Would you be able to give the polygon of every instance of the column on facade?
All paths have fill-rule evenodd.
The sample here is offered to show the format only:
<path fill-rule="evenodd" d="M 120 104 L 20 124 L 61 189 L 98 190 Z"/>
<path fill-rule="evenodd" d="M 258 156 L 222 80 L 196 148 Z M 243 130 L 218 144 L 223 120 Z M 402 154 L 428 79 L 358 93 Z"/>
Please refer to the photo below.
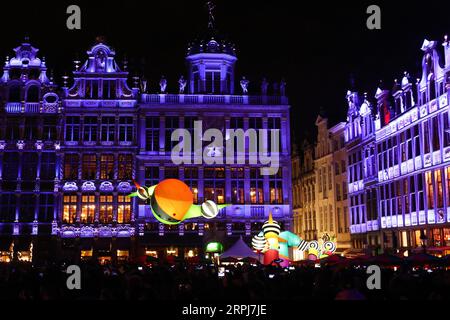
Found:
<path fill-rule="evenodd" d="M 146 117 L 145 113 L 143 113 L 140 115 L 139 122 L 139 127 L 136 128 L 138 128 L 140 145 L 140 151 L 141 153 L 146 151 L 146 143 L 147 145 L 146 136 L 146 128 L 147 130 L 146 123 Z"/>
<path fill-rule="evenodd" d="M 231 203 L 232 199 L 231 174 L 231 170 L 230 166 L 227 165 L 225 168 L 225 193 L 226 191 L 225 198 L 225 203 Z"/>
<path fill-rule="evenodd" d="M 117 114 L 115 117 L 115 132 L 114 141 L 114 145 L 118 145 L 119 143 L 119 133 L 120 135 L 119 130 L 119 126 L 120 118 Z"/>
<path fill-rule="evenodd" d="M 113 155 L 114 159 L 113 174 L 113 178 L 114 180 L 118 180 L 119 164 L 119 156 L 117 152 L 116 151 Z"/>
<path fill-rule="evenodd" d="M 201 203 L 204 201 L 204 167 L 202 166 L 200 167 L 198 167 L 198 202 Z"/>
<path fill-rule="evenodd" d="M 100 194 L 99 192 L 95 192 L 95 207 L 94 218 L 94 222 L 97 223 L 99 222 L 99 218 L 100 204 Z"/>
<path fill-rule="evenodd" d="M 100 162 L 101 158 L 101 154 L 99 153 L 94 154 L 96 155 L 96 178 L 94 179 L 99 180 L 100 180 L 100 174 L 101 160 Z"/>
<path fill-rule="evenodd" d="M 116 224 L 118 220 L 118 192 L 113 192 L 113 223 Z"/>
<path fill-rule="evenodd" d="M 38 159 L 36 171 L 36 176 L 35 189 L 36 191 L 40 191 L 40 176 L 42 160 L 42 152 L 40 151 L 37 153 Z M 56 164 L 56 168 L 58 168 L 57 162 Z M 57 177 L 58 176 L 54 177 L 57 178 Z"/>
<path fill-rule="evenodd" d="M 81 218 L 82 202 L 82 192 L 77 192 L 77 207 L 76 218 L 76 222 L 79 223 L 81 222 Z"/>
<path fill-rule="evenodd" d="M 289 153 L 290 146 L 289 145 L 289 127 L 290 125 L 288 120 L 286 117 L 282 117 L 284 118 L 281 118 L 281 126 L 280 130 L 281 138 L 280 136 L 281 142 L 281 151 L 280 153 L 284 155 L 288 155 Z"/>
<path fill-rule="evenodd" d="M 84 119 L 84 115 L 80 115 L 79 138 L 78 144 L 79 142 L 80 146 L 83 142 L 83 137 Z M 97 140 L 98 142 L 100 138 L 100 134 L 98 134 L 97 136 Z M 99 116 L 98 119 L 98 124 L 99 124 L 101 120 Z"/>
<path fill-rule="evenodd" d="M 160 116 L 160 121 L 159 140 L 159 148 L 160 154 L 164 155 L 166 150 L 165 149 L 165 116 Z"/>
<path fill-rule="evenodd" d="M 244 195 L 245 203 L 249 203 L 251 202 L 250 195 L 250 186 L 251 188 L 250 179 L 250 167 L 246 166 L 244 168 Z"/>

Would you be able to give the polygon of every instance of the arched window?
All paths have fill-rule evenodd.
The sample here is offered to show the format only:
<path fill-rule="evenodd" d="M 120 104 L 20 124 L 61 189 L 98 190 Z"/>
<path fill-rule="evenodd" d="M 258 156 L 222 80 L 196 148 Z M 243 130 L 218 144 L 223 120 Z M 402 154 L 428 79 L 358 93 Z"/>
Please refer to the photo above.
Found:
<path fill-rule="evenodd" d="M 29 102 L 39 102 L 39 87 L 35 85 L 28 87 L 28 89 L 26 95 L 26 101 Z"/>
<path fill-rule="evenodd" d="M 9 102 L 21 102 L 21 90 L 19 85 L 14 85 L 10 87 L 9 92 Z"/>

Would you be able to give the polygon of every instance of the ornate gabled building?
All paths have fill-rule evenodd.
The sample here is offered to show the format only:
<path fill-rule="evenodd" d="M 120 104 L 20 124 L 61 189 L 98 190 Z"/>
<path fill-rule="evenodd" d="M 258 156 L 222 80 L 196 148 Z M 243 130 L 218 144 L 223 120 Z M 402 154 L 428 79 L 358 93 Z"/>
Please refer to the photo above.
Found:
<path fill-rule="evenodd" d="M 48 251 L 51 247 L 48 242 L 52 232 L 52 226 L 58 219 L 58 182 L 59 177 L 55 168 L 58 164 L 57 152 L 60 147 L 61 119 L 61 103 L 56 87 L 48 76 L 45 60 L 38 57 L 38 50 L 26 40 L 14 50 L 16 56 L 6 59 L 0 84 L 0 93 L 2 106 L 0 116 L 0 231 L 2 246 L 0 260 L 9 261 L 15 257 L 21 260 L 31 260 L 32 250 Z"/>
<path fill-rule="evenodd" d="M 136 156 L 138 152 L 138 113 L 137 109 L 138 89 L 128 87 L 128 71 L 122 71 L 115 59 L 115 51 L 98 38 L 98 42 L 87 53 L 87 61 L 80 67 L 76 61 L 73 76 L 73 83 L 69 88 L 66 77 L 63 88 L 64 128 L 63 142 L 58 154 L 62 160 L 62 164 L 59 168 L 61 179 L 60 188 L 62 204 L 58 224 L 54 231 L 62 240 L 62 249 L 81 248 L 82 256 L 104 255 L 104 259 L 128 257 L 131 239 L 135 234 L 135 212 L 131 198 L 127 196 L 132 190 Z"/>
<path fill-rule="evenodd" d="M 337 243 L 337 253 L 343 254 L 348 252 L 351 247 L 349 230 L 347 186 L 347 152 L 344 141 L 345 131 L 345 123 L 341 122 L 329 128 L 328 119 L 322 114 L 317 117 L 316 123 L 317 129 L 316 143 L 305 140 L 302 147 L 302 154 L 298 166 L 299 172 L 298 182 L 293 181 L 294 190 L 298 186 L 300 195 L 298 205 L 294 207 L 294 230 L 301 238 L 308 241 L 329 239 Z M 302 259 L 307 258 L 300 253 L 297 258 Z"/>
<path fill-rule="evenodd" d="M 269 97 L 265 91 L 260 95 L 248 95 L 245 78 L 240 82 L 242 93 L 237 94 L 234 71 L 237 58 L 233 44 L 222 41 L 215 30 L 210 30 L 206 37 L 191 44 L 186 57 L 188 72 L 187 80 L 182 76 L 179 81 L 179 94 L 165 94 L 165 78 L 160 81 L 161 93 L 157 94 L 142 93 L 139 110 L 140 124 L 140 148 L 138 156 L 137 171 L 138 181 L 145 181 L 145 185 L 152 185 L 166 178 L 178 178 L 186 182 L 194 192 L 194 202 L 199 204 L 207 200 L 212 200 L 219 204 L 228 203 L 232 205 L 222 210 L 216 220 L 207 221 L 203 219 L 191 220 L 176 226 L 164 226 L 155 219 L 147 205 L 140 202 L 138 220 L 143 237 L 141 242 L 146 251 L 153 254 L 157 251 L 170 251 L 181 256 L 201 253 L 203 244 L 213 240 L 225 243 L 234 242 L 240 235 L 248 239 L 259 230 L 271 212 L 284 229 L 288 230 L 292 228 L 292 208 L 289 109 L 286 96 L 278 94 Z M 215 128 L 224 133 L 225 140 L 231 139 L 226 134 L 227 130 L 248 129 L 280 130 L 279 151 L 280 167 L 276 175 L 261 175 L 262 164 L 242 164 L 219 161 L 212 165 L 194 161 L 176 166 L 171 160 L 171 152 L 178 141 L 172 141 L 171 134 L 177 128 L 185 128 L 193 137 L 196 121 L 201 121 L 201 129 Z M 193 146 L 191 156 L 202 154 L 205 143 Z M 251 153 L 254 146 L 246 143 L 244 155 L 247 159 Z"/>
<path fill-rule="evenodd" d="M 328 120 L 326 117 L 319 115 L 316 122 L 318 132 L 314 160 L 314 170 L 316 182 L 315 192 L 316 192 L 314 207 L 317 230 L 317 236 L 316 240 L 327 238 L 332 239 L 337 243 L 337 252 L 341 253 L 350 248 L 349 238 L 348 221 L 346 218 L 348 215 L 347 192 L 346 165 L 344 139 L 344 123 L 339 123 L 330 128 L 328 126 Z"/>
<path fill-rule="evenodd" d="M 381 85 L 378 89 L 373 103 L 355 93 L 349 93 L 349 116 L 346 127 L 346 143 L 349 160 L 349 184 L 351 231 L 353 243 L 357 247 L 370 249 L 374 251 L 391 250 L 426 250 L 438 254 L 448 254 L 450 250 L 450 173 L 450 162 L 449 109 L 448 98 L 450 63 L 450 47 L 447 37 L 443 44 L 444 56 L 440 54 L 437 42 L 425 40 L 423 44 L 422 75 L 415 84 L 406 72 L 401 82 L 395 81 L 394 89 L 390 90 Z"/>
<path fill-rule="evenodd" d="M 207 242 L 214 240 L 226 244 L 241 236 L 249 238 L 259 231 L 271 212 L 284 230 L 292 229 L 292 207 L 289 108 L 284 81 L 273 95 L 267 95 L 267 81 L 260 94 L 248 95 L 248 80 L 244 78 L 236 86 L 235 75 L 236 52 L 233 45 L 222 40 L 212 27 L 207 37 L 190 45 L 186 58 L 188 69 L 186 78 L 180 78 L 177 93 L 168 93 L 167 79 L 161 78 L 159 93 L 148 93 L 146 80 L 137 78 L 130 79 L 125 65 L 119 66 L 113 49 L 100 39 L 88 50 L 85 64 L 76 61 L 72 77 L 65 77 L 59 92 L 47 76 L 45 62 L 36 57 L 37 51 L 27 43 L 16 49 L 16 57 L 6 61 L 1 82 L 0 171 L 0 215 L 1 255 L 6 260 L 17 259 L 21 255 L 31 255 L 30 246 L 34 248 L 33 262 L 51 257 L 76 259 L 93 258 L 102 261 L 116 261 L 144 255 L 202 255 Z M 150 187 L 167 178 L 179 178 L 192 189 L 196 205 L 210 199 L 219 204 L 230 204 L 213 220 L 195 219 L 173 226 L 161 224 L 154 217 L 148 204 L 127 196 L 134 190 L 133 179 Z M 250 137 L 243 142 L 244 163 L 215 160 L 212 165 L 196 159 L 175 165 L 172 156 L 174 147 L 180 141 L 172 141 L 172 133 L 178 129 L 186 129 L 194 140 L 200 140 L 189 151 L 190 156 L 213 153 L 218 159 L 224 152 L 220 146 L 207 150 L 208 144 L 195 134 L 196 123 L 202 131 L 212 128 L 223 133 L 225 141 L 239 139 L 228 135 L 228 129 L 245 131 Z M 259 128 L 279 132 L 277 149 L 270 149 L 271 143 L 258 135 Z M 275 156 L 280 160 L 273 164 L 280 168 L 273 175 L 263 175 L 263 170 Z M 264 161 L 248 161 L 264 145 L 270 147 Z M 256 129 L 253 140 L 251 129 Z"/>

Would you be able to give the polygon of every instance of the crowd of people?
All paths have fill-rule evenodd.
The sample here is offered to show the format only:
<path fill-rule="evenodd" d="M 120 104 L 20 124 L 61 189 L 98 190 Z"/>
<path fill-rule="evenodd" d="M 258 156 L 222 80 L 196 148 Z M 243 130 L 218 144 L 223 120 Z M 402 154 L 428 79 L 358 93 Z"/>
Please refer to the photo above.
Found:
<path fill-rule="evenodd" d="M 54 263 L 39 267 L 21 263 L 0 264 L 0 300 L 8 299 L 21 300 L 50 300 L 57 299 L 80 300 L 169 300 L 192 301 L 247 301 L 320 300 L 407 300 L 450 299 L 450 272 L 443 269 L 427 270 L 423 269 L 415 270 L 406 267 L 396 270 L 383 267 L 381 275 L 381 290 L 369 290 L 366 283 L 369 276 L 364 267 L 302 266 L 287 268 L 246 264 L 230 265 L 220 269 L 211 264 L 190 265 L 180 261 L 174 265 L 157 263 L 145 266 L 135 264 L 101 265 L 92 261 L 79 264 L 81 275 L 81 290 L 68 290 L 67 280 L 70 275 L 67 271 L 68 262 Z"/>

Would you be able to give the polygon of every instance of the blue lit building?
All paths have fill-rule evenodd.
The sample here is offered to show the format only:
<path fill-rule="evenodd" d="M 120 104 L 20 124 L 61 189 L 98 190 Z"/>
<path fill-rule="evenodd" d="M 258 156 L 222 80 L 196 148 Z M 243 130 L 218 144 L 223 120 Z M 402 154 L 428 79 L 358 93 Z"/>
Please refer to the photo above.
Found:
<path fill-rule="evenodd" d="M 16 56 L 6 60 L 0 87 L 2 99 L 0 134 L 0 235 L 2 260 L 33 256 L 33 260 L 52 256 L 74 258 L 97 258 L 103 261 L 125 260 L 137 256 L 174 254 L 181 257 L 202 254 L 206 243 L 213 240 L 229 244 L 242 235 L 248 239 L 260 230 L 270 211 L 286 230 L 291 229 L 292 213 L 289 108 L 284 89 L 269 95 L 265 89 L 258 96 L 238 90 L 235 79 L 236 52 L 231 44 L 220 40 L 215 32 L 200 41 L 193 42 L 189 47 L 186 59 L 188 67 L 186 79 L 179 82 L 187 86 L 169 94 L 163 84 L 159 93 L 147 92 L 146 81 L 136 77 L 130 79 L 126 66 L 117 64 L 114 50 L 101 39 L 88 50 L 84 63 L 76 61 L 72 77 L 64 77 L 62 86 L 58 89 L 48 76 L 45 61 L 38 58 L 36 49 L 26 42 L 15 50 Z M 180 127 L 193 131 L 194 121 L 202 121 L 204 130 L 215 127 L 225 133 L 227 129 L 280 129 L 280 169 L 276 175 L 264 176 L 260 173 L 261 164 L 196 164 L 174 165 L 170 155 L 175 142 L 171 141 L 171 133 Z M 148 205 L 128 196 L 134 189 L 133 178 L 148 187 L 166 178 L 178 178 L 189 184 L 199 205 L 206 200 L 231 204 L 212 220 L 199 219 L 171 227 L 160 224 L 153 216 Z M 245 154 L 253 152 L 247 143 Z"/>
<path fill-rule="evenodd" d="M 423 45 L 422 76 L 415 82 L 406 72 L 400 83 L 396 80 L 392 90 L 389 90 L 381 83 L 373 101 L 355 92 L 348 92 L 348 116 L 346 128 L 346 143 L 348 155 L 348 171 L 351 231 L 353 244 L 356 248 L 365 248 L 374 251 L 389 250 L 412 251 L 420 251 L 424 249 L 437 254 L 448 254 L 450 246 L 450 138 L 448 92 L 449 94 L 450 48 L 447 38 L 443 44 L 445 54 L 441 56 L 438 42 L 425 40 Z"/>

